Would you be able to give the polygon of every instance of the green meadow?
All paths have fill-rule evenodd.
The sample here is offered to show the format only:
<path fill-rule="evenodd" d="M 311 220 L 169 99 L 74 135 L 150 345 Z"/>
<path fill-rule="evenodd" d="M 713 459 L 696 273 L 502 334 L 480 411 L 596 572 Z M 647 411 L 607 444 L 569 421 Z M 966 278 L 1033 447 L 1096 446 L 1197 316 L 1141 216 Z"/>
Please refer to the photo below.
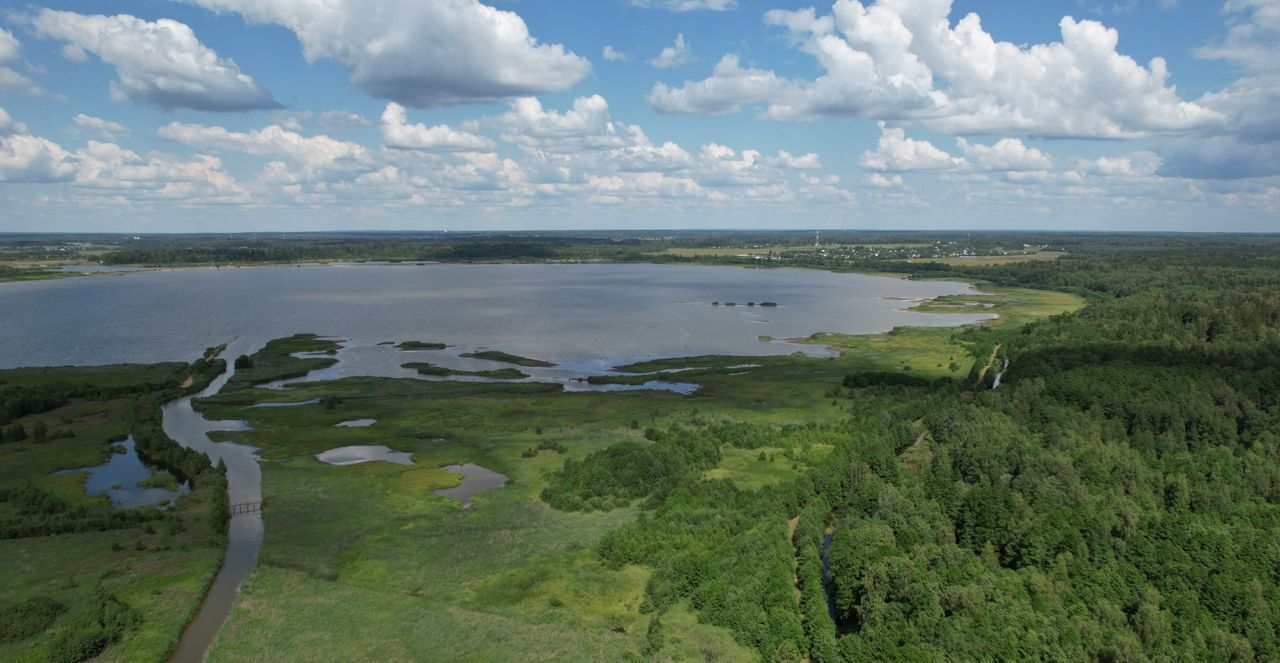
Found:
<path fill-rule="evenodd" d="M 653 570 L 642 565 L 606 565 L 595 548 L 604 534 L 638 518 L 638 505 L 607 511 L 570 512 L 551 509 L 538 495 L 567 460 L 579 460 L 623 441 L 646 445 L 645 430 L 740 421 L 771 425 L 836 423 L 848 417 L 848 405 L 833 399 L 849 370 L 907 365 L 935 374 L 942 356 L 964 365 L 954 375 L 967 375 L 973 361 L 959 329 L 911 329 L 867 337 L 820 335 L 811 340 L 840 348 L 839 357 L 703 357 L 667 359 L 623 368 L 619 382 L 641 371 L 692 367 L 670 379 L 698 382 L 700 389 L 692 397 L 657 391 L 564 393 L 552 385 L 438 382 L 371 378 L 293 384 L 283 394 L 251 388 L 249 380 L 235 381 L 219 395 L 196 404 L 209 418 L 250 419 L 254 430 L 220 435 L 261 448 L 266 532 L 257 569 L 247 578 L 233 612 L 210 652 L 210 660 L 260 660 L 286 650 L 305 660 L 347 660 L 375 654 L 385 659 L 496 660 L 519 650 L 522 660 L 610 660 L 622 658 L 754 660 L 759 654 L 734 639 L 732 632 L 700 622 L 685 604 L 676 605 L 662 614 L 660 648 L 652 646 L 651 619 L 640 605 Z M 720 464 L 704 473 L 704 480 L 726 480 L 748 491 L 794 479 L 831 451 L 831 445 L 797 441 L 794 447 L 724 448 Z M 1076 299 L 1002 290 L 984 298 L 1008 322 L 1075 309 Z M 456 485 L 460 477 L 441 468 L 469 461 L 507 475 L 506 486 L 477 495 L 468 509 L 432 491 Z M 412 466 L 380 463 L 330 467 L 314 458 L 320 452 L 347 445 L 384 445 L 414 454 Z M 307 349 L 324 351 L 311 335 L 269 345 L 253 365 L 269 365 L 273 376 L 299 372 L 284 352 L 306 338 Z M 317 400 L 294 408 L 253 408 L 254 403 Z M 368 428 L 336 428 L 337 422 L 365 418 L 378 420 Z"/>
<path fill-rule="evenodd" d="M 175 389 L 189 374 L 186 364 L 0 370 L 0 384 L 7 406 L 21 401 L 24 394 L 48 397 L 64 404 L 42 412 L 18 416 L 5 429 L 4 443 L 0 443 L 0 485 L 6 498 L 0 501 L 0 521 L 6 528 L 0 543 L 0 636 L 0 661 L 78 660 L 65 657 L 73 636 L 81 635 L 93 619 L 94 598 L 105 593 L 124 603 L 136 618 L 134 626 L 108 642 L 97 658 L 104 661 L 164 660 L 202 599 L 222 558 L 224 538 L 210 526 L 211 492 L 198 487 L 170 510 L 140 509 L 134 515 L 112 510 L 107 495 L 86 495 L 84 472 L 61 472 L 102 464 L 112 456 L 114 443 L 133 431 L 137 398 L 164 388 Z M 155 473 L 148 482 L 173 482 L 166 474 Z M 35 615 L 28 608 L 39 604 L 51 608 Z M 13 431 L 19 427 L 27 432 L 23 439 L 14 439 Z"/>

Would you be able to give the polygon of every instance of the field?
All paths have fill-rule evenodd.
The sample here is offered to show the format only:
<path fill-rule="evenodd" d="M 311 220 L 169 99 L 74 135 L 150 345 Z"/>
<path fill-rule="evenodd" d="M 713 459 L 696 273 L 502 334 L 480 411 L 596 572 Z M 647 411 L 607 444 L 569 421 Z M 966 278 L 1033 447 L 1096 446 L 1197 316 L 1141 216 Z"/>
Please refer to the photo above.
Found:
<path fill-rule="evenodd" d="M 54 642 L 77 629 L 96 592 L 110 593 L 139 613 L 140 624 L 103 652 L 99 661 L 161 660 L 169 650 L 198 605 L 222 558 L 223 538 L 209 527 L 209 491 L 195 490 L 164 518 L 110 527 L 104 531 L 78 531 L 0 539 L 0 557 L 7 561 L 0 569 L 0 622 L 9 620 L 13 607 L 40 596 L 70 608 L 45 628 L 29 636 L 0 642 L 0 661 L 45 661 Z M 87 519 L 103 518 L 112 513 L 107 496 L 86 496 L 83 473 L 53 474 L 60 470 L 98 465 L 112 456 L 111 442 L 129 433 L 134 415 L 132 398 L 80 398 L 51 411 L 19 417 L 8 427 L 20 426 L 29 433 L 25 440 L 0 443 L 0 486 L 10 490 L 28 486 L 64 505 L 63 513 L 82 508 Z M 61 384 L 146 392 L 149 385 L 164 384 L 173 387 L 185 364 L 162 364 L 146 366 L 0 370 L 0 386 L 17 384 L 45 388 Z M 21 500 L 0 501 L 0 521 L 8 524 L 29 522 L 32 506 Z M 41 427 L 47 431 L 40 441 L 33 432 Z"/>
<path fill-rule="evenodd" d="M 847 406 L 829 398 L 847 371 L 872 365 L 896 368 L 903 360 L 935 372 L 940 351 L 969 371 L 972 361 L 956 329 L 910 330 L 880 336 L 820 338 L 841 345 L 842 357 L 722 357 L 671 359 L 630 367 L 637 371 L 696 366 L 680 378 L 703 385 L 691 398 L 664 392 L 564 393 L 545 385 L 458 383 L 362 378 L 294 384 L 282 395 L 239 385 L 197 405 L 212 418 L 247 418 L 255 430 L 224 435 L 262 448 L 266 533 L 258 564 L 210 654 L 213 661 L 256 660 L 289 650 L 308 660 L 348 660 L 375 652 L 382 658 L 436 657 L 453 660 L 492 660 L 520 650 L 524 660 L 601 660 L 642 653 L 651 616 L 639 610 L 650 568 L 630 565 L 610 569 L 594 550 L 602 534 L 637 518 L 635 507 L 583 513 L 553 510 L 538 498 L 548 479 L 565 462 L 625 441 L 644 442 L 643 429 L 696 422 L 738 421 L 770 424 L 835 423 L 848 416 Z M 793 479 L 831 450 L 830 445 L 799 443 L 792 447 L 724 450 L 722 463 L 704 474 L 752 490 Z M 700 623 L 680 606 L 664 615 L 662 659 L 754 660 L 756 653 L 736 642 L 728 631 Z M 477 496 L 469 510 L 431 492 L 459 481 L 441 466 L 470 461 L 507 475 L 507 486 Z M 1009 322 L 1078 307 L 1075 298 L 998 288 L 989 298 Z M 337 446 L 382 444 L 415 454 L 413 466 L 380 463 L 335 467 L 318 462 L 313 455 Z M 257 401 L 327 401 L 295 408 L 252 408 Z M 369 428 L 334 428 L 337 422 L 365 418 L 378 420 Z M 293 372 L 275 347 L 272 372 Z M 761 364 L 757 369 L 727 368 L 744 363 Z M 564 452 L 539 447 L 545 443 L 563 446 Z"/>
<path fill-rule="evenodd" d="M 932 262 L 942 263 L 954 266 L 971 266 L 1000 265 L 1047 260 L 1056 260 L 1067 253 L 1059 251 L 1036 251 L 1029 253 L 1021 253 L 1005 255 L 985 255 L 927 258 L 912 259 L 908 261 L 917 263 Z"/>

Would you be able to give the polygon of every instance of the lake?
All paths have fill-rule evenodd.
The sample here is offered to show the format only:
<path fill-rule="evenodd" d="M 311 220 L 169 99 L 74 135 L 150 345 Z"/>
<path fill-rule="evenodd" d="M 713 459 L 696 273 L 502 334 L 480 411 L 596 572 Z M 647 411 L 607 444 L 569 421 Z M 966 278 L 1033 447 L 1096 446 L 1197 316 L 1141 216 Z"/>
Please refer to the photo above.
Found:
<path fill-rule="evenodd" d="M 993 316 L 914 313 L 911 300 L 972 291 L 967 284 L 805 270 L 635 264 L 555 265 L 493 264 L 360 265 L 348 264 L 155 271 L 0 284 L 0 319 L 5 320 L 5 343 L 0 344 L 0 367 L 193 360 L 207 347 L 230 342 L 230 353 L 253 352 L 269 339 L 307 331 L 351 340 L 366 346 L 385 341 L 436 341 L 476 348 L 491 348 L 560 363 L 599 367 L 656 357 L 714 354 L 764 355 L 793 353 L 797 345 L 761 342 L 758 337 L 793 338 L 821 331 L 874 334 L 901 325 L 932 326 L 966 324 Z M 777 307 L 745 306 L 766 301 L 779 303 Z M 738 306 L 711 306 L 716 301 Z"/>

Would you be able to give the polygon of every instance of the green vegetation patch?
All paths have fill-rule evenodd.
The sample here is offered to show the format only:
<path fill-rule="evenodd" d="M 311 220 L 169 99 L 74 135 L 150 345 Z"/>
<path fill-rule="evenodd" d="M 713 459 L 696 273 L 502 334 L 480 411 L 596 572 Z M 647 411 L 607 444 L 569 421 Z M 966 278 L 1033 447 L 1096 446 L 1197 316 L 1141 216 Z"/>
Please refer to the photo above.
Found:
<path fill-rule="evenodd" d="M 556 365 L 550 362 L 534 359 L 499 351 L 493 351 L 489 350 L 460 354 L 463 357 L 488 360 L 528 367 L 552 367 Z"/>
<path fill-rule="evenodd" d="M 337 341 L 321 338 L 315 334 L 305 333 L 271 341 L 263 348 L 252 355 L 242 356 L 236 360 L 236 371 L 224 389 L 233 390 L 245 389 L 260 384 L 302 377 L 311 371 L 334 365 L 338 361 L 330 357 L 297 358 L 291 355 L 298 353 L 320 353 L 335 354 L 339 346 Z"/>
<path fill-rule="evenodd" d="M 440 350 L 448 347 L 446 344 L 437 342 L 411 341 L 398 342 L 395 347 L 399 349 L 407 351 L 414 350 Z"/>
<path fill-rule="evenodd" d="M 0 556 L 6 560 L 0 575 L 0 660 L 154 660 L 165 658 L 199 604 L 222 558 L 225 497 L 225 484 L 205 456 L 181 448 L 164 436 L 160 423 L 160 404 L 191 390 L 201 389 L 226 366 L 211 353 L 193 364 L 9 370 L 0 372 L 0 388 L 6 395 L 4 415 L 11 418 L 6 430 L 21 427 L 27 435 L 0 443 Z M 132 433 L 140 458 L 170 471 L 157 471 L 146 484 L 176 488 L 175 473 L 194 480 L 195 490 L 169 509 L 113 509 L 106 496 L 86 494 L 81 473 L 57 474 L 59 470 L 99 465 L 112 455 L 115 442 Z"/>
<path fill-rule="evenodd" d="M 528 375 L 514 368 L 505 368 L 492 370 L 470 371 L 449 368 L 425 362 L 412 362 L 401 365 L 402 367 L 414 370 L 423 375 L 440 376 L 465 376 L 498 379 L 521 379 L 528 378 Z"/>

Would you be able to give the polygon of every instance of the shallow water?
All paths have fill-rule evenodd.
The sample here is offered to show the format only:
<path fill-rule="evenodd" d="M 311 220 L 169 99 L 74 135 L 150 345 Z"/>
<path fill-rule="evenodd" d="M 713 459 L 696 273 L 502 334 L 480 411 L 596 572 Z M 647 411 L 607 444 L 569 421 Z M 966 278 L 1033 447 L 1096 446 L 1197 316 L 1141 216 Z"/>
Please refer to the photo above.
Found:
<path fill-rule="evenodd" d="M 354 445 L 327 450 L 327 451 L 314 455 L 316 459 L 329 465 L 344 466 L 370 462 L 382 461 L 396 464 L 407 465 L 413 464 L 412 453 L 396 451 L 384 445 Z"/>
<path fill-rule="evenodd" d="M 208 421 L 192 407 L 192 399 L 215 395 L 226 383 L 235 370 L 229 365 L 228 370 L 198 394 L 169 402 L 163 406 L 163 428 L 168 435 L 182 445 L 206 453 L 215 463 L 222 462 L 227 468 L 229 502 L 237 503 L 261 501 L 261 476 L 256 449 L 252 446 L 210 440 L 208 433 L 216 431 L 241 431 L 250 429 L 245 421 Z M 255 566 L 264 531 L 261 512 L 233 514 L 228 526 L 228 544 L 222 565 L 193 621 L 188 625 L 170 661 L 174 663 L 199 663 L 216 636 L 230 611 L 242 581 Z M 238 342 L 230 344 L 226 351 L 229 356 L 256 350 Z"/>
<path fill-rule="evenodd" d="M 238 340 L 251 351 L 271 339 L 307 330 L 364 344 L 421 339 L 486 347 L 554 362 L 605 369 L 614 364 L 660 357 L 712 354 L 773 355 L 797 351 L 798 345 L 757 340 L 761 334 L 781 339 L 806 336 L 817 331 L 874 334 L 901 325 L 958 325 L 992 317 L 989 313 L 959 314 L 916 313 L 905 310 L 917 299 L 972 291 L 966 284 L 815 271 L 631 264 L 599 265 L 345 265 L 156 271 L 0 284 L 0 318 L 6 321 L 6 343 L 0 346 L 0 367 L 191 360 L 207 347 Z M 710 306 L 713 301 L 766 301 L 780 302 L 777 308 Z"/>
<path fill-rule="evenodd" d="M 334 425 L 335 427 L 346 428 L 360 428 L 369 427 L 377 423 L 377 419 L 356 419 L 354 420 L 344 421 Z"/>
<path fill-rule="evenodd" d="M 463 478 L 460 484 L 454 487 L 434 490 L 436 494 L 458 501 L 464 509 L 471 506 L 473 497 L 477 494 L 504 486 L 508 480 L 505 475 L 472 463 L 466 463 L 461 465 L 450 465 L 442 467 L 447 471 L 462 474 Z"/>
<path fill-rule="evenodd" d="M 181 482 L 177 490 L 141 487 L 137 484 L 149 479 L 153 472 L 137 455 L 134 439 L 130 436 L 119 444 L 125 449 L 125 453 L 113 453 L 105 463 L 95 466 L 63 471 L 58 474 L 78 472 L 85 472 L 85 489 L 87 494 L 108 496 L 114 508 L 120 509 L 164 505 L 191 491 L 189 485 Z"/>
<path fill-rule="evenodd" d="M 319 399 L 311 399 L 311 400 L 292 402 L 263 402 L 254 404 L 252 407 L 259 408 L 284 408 L 305 406 L 319 403 Z"/>

